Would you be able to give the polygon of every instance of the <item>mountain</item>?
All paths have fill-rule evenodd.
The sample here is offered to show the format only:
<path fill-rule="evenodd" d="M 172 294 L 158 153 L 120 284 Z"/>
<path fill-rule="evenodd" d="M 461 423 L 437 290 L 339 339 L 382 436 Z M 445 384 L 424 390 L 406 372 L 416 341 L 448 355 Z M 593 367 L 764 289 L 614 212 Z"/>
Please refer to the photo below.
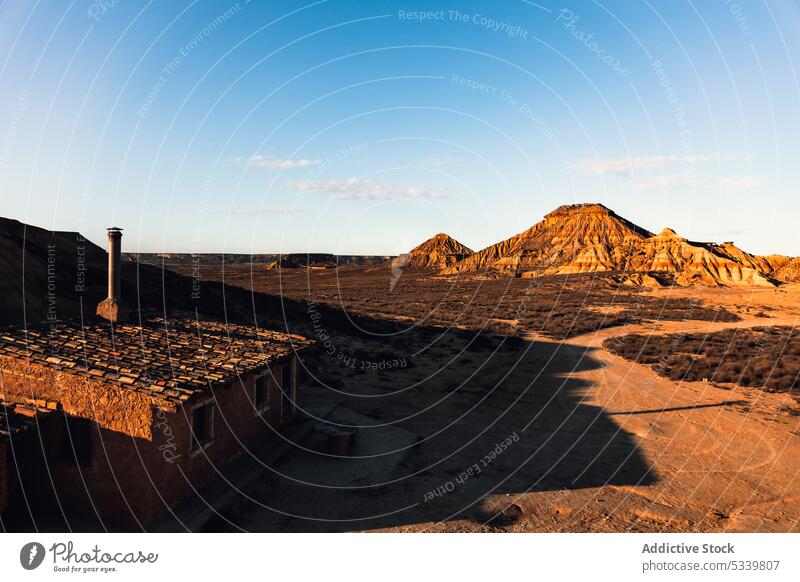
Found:
<path fill-rule="evenodd" d="M 620 217 L 601 204 L 576 204 L 562 206 L 545 216 L 544 220 L 522 233 L 475 253 L 443 271 L 451 273 L 489 269 L 504 271 L 525 271 L 539 274 L 605 271 L 614 265 L 624 262 L 624 258 L 637 242 L 653 234 Z"/>
<path fill-rule="evenodd" d="M 749 254 L 729 242 L 718 244 L 689 241 L 667 227 L 656 235 L 619 216 L 601 204 L 589 203 L 562 206 L 545 216 L 543 220 L 526 231 L 474 254 L 441 271 L 446 274 L 486 270 L 529 276 L 600 272 L 653 273 L 667 275 L 678 285 L 773 285 L 772 279 L 780 277 L 781 269 L 797 274 L 797 266 L 792 272 L 788 258 L 774 256 L 762 257 Z M 646 279 L 649 285 L 656 285 L 658 279 Z"/>
<path fill-rule="evenodd" d="M 422 269 L 442 269 L 452 266 L 461 261 L 473 253 L 473 251 L 448 235 L 443 233 L 439 233 L 416 247 L 406 254 L 401 255 L 396 259 L 392 261 L 392 266 L 404 268 L 406 267 Z"/>

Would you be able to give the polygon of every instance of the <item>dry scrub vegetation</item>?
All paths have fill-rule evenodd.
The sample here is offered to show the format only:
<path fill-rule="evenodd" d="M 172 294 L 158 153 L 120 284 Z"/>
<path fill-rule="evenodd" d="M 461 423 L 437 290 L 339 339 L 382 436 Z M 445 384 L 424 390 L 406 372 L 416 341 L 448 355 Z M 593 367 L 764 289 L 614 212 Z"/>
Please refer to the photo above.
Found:
<path fill-rule="evenodd" d="M 706 380 L 717 383 L 727 383 L 782 392 L 793 392 L 797 389 L 800 372 L 800 340 L 798 331 L 790 327 L 758 327 L 749 329 L 731 329 L 709 334 L 696 333 L 691 334 L 649 335 L 633 334 L 611 338 L 604 342 L 604 347 L 624 358 L 644 364 L 654 364 L 654 371 L 673 380 L 699 381 Z"/>
<path fill-rule="evenodd" d="M 394 318 L 422 325 L 453 327 L 503 335 L 515 335 L 534 332 L 559 340 L 611 327 L 648 321 L 673 321 L 692 320 L 715 321 L 739 321 L 739 316 L 721 307 L 711 306 L 697 299 L 671 296 L 667 293 L 653 295 L 640 288 L 621 286 L 624 277 L 610 273 L 550 276 L 528 279 L 523 278 L 460 276 L 440 277 L 421 271 L 405 270 L 396 277 L 392 286 L 392 274 L 387 266 L 367 267 L 342 267 L 322 270 L 290 269 L 266 271 L 259 265 L 226 266 L 223 275 L 218 267 L 203 267 L 202 279 L 223 280 L 227 283 L 291 300 L 309 301 L 342 310 L 350 314 L 379 318 Z"/>

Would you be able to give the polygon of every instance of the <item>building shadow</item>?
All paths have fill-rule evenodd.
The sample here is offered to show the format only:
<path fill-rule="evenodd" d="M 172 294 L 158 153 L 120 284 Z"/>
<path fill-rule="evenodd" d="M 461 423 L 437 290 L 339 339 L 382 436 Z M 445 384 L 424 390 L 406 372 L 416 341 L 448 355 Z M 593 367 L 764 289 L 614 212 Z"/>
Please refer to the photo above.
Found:
<path fill-rule="evenodd" d="M 601 487 L 651 485 L 658 477 L 630 434 L 625 431 L 600 407 L 587 403 L 590 384 L 580 374 L 601 367 L 590 348 L 547 341 L 528 342 L 513 338 L 423 327 L 403 335 L 402 343 L 371 335 L 371 349 L 354 337 L 337 336 L 340 351 L 360 354 L 413 360 L 413 367 L 372 372 L 352 368 L 343 370 L 336 354 L 318 353 L 308 374 L 334 382 L 311 382 L 304 391 L 303 402 L 311 412 L 320 401 L 336 406 L 325 422 L 315 418 L 309 422 L 358 432 L 352 457 L 330 456 L 325 440 L 314 432 L 291 449 L 201 527 L 204 531 L 349 531 L 398 527 L 463 518 L 495 525 L 515 518 L 488 508 L 487 501 L 508 495 L 509 504 L 524 495 L 529 503 L 537 493 Z"/>

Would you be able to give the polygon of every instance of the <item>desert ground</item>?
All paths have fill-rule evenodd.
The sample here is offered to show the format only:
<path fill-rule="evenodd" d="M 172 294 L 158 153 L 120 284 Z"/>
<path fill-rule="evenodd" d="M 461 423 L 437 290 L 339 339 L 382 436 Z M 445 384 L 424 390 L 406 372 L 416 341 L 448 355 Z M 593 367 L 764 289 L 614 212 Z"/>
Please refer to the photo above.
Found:
<path fill-rule="evenodd" d="M 420 271 L 394 272 L 386 266 L 267 270 L 255 265 L 195 266 L 194 276 L 280 297 L 290 306 L 281 315 L 285 326 L 320 340 L 320 348 L 303 359 L 302 418 L 308 429 L 286 437 L 281 455 L 266 458 L 250 453 L 248 478 L 229 480 L 237 493 L 230 493 L 169 527 L 225 531 L 669 531 L 794 531 L 800 519 L 800 406 L 792 377 L 799 369 L 792 330 L 800 317 L 800 286 L 643 289 L 620 285 L 613 274 L 538 278 L 447 277 Z M 624 358 L 607 349 L 610 341 L 632 334 L 653 336 L 665 361 L 682 346 L 684 334 L 732 333 L 744 339 L 753 328 L 783 328 L 782 346 L 755 345 L 761 350 L 787 352 L 778 384 L 758 375 L 732 381 L 720 375 L 693 381 L 671 379 L 645 358 Z M 350 456 L 331 455 L 326 448 L 325 429 L 356 430 L 356 445 Z M 719 356 L 747 368 L 750 355 L 739 352 Z M 311 302 L 298 311 L 296 301 Z"/>

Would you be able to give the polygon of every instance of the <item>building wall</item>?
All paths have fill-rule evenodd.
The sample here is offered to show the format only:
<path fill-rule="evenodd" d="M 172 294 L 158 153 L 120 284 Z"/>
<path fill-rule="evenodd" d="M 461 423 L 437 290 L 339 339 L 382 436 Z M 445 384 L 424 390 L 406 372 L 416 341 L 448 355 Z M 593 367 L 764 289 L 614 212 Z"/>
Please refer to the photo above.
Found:
<path fill-rule="evenodd" d="M 104 380 L 88 378 L 29 362 L 22 358 L 0 356 L 1 389 L 5 400 L 27 402 L 33 401 L 43 406 L 48 402 L 56 401 L 67 416 L 59 414 L 36 431 L 27 431 L 24 439 L 15 438 L 15 448 L 19 459 L 25 459 L 23 485 L 26 495 L 35 501 L 33 505 L 44 514 L 60 514 L 62 508 L 99 519 L 115 521 L 129 525 L 137 526 L 124 500 L 129 499 L 136 503 L 157 494 L 148 485 L 147 474 L 159 475 L 159 466 L 152 466 L 152 459 L 161 454 L 153 444 L 154 417 L 157 411 L 153 399 Z M 90 432 L 91 464 L 80 466 L 69 460 L 70 444 L 65 424 L 68 417 L 93 420 Z"/>
<path fill-rule="evenodd" d="M 150 439 L 153 422 L 153 398 L 122 388 L 113 382 L 88 378 L 29 362 L 21 358 L 0 356 L 1 389 L 6 399 L 41 400 L 43 406 L 48 401 L 57 401 L 66 414 L 95 420 L 102 428 L 123 433 L 136 438 Z"/>
<path fill-rule="evenodd" d="M 60 447 L 56 442 L 46 448 L 48 456 L 47 466 L 53 481 L 44 481 L 44 491 L 38 491 L 39 497 L 48 495 L 48 491 L 73 513 L 80 514 L 83 519 L 103 524 L 110 529 L 124 528 L 139 529 L 146 528 L 166 506 L 161 497 L 172 493 L 165 489 L 166 475 L 169 469 L 157 442 L 131 436 L 92 425 L 90 445 L 91 451 L 89 464 L 81 465 L 64 458 L 69 456 L 69 448 L 64 455 L 64 444 L 69 447 L 63 428 L 53 433 L 54 441 L 58 439 L 63 443 Z"/>
<path fill-rule="evenodd" d="M 91 461 L 86 465 L 77 465 L 69 449 L 64 448 L 69 442 L 62 417 L 47 431 L 44 449 L 48 452 L 47 467 L 52 476 L 30 474 L 26 479 L 28 489 L 35 488 L 40 499 L 57 498 L 67 507 L 112 528 L 124 527 L 134 529 L 146 528 L 178 502 L 193 494 L 192 487 L 200 488 L 222 468 L 247 451 L 261 450 L 265 446 L 282 444 L 277 432 L 281 422 L 281 391 L 277 382 L 282 378 L 282 366 L 291 363 L 272 365 L 272 378 L 268 383 L 271 407 L 257 416 L 253 405 L 255 373 L 229 386 L 215 389 L 213 396 L 188 402 L 174 411 L 165 411 L 148 403 L 146 411 L 142 411 L 136 400 L 133 405 L 112 395 L 96 394 L 92 408 L 75 406 L 75 396 L 66 397 L 65 412 L 89 418 L 96 412 L 101 421 L 91 429 Z M 202 451 L 191 451 L 191 408 L 203 401 L 213 402 L 213 442 Z M 128 418 L 132 414 L 140 414 L 151 423 L 145 427 L 141 418 Z M 92 388 L 76 387 L 85 394 L 93 394 Z"/>
<path fill-rule="evenodd" d="M 277 447 L 282 443 L 278 430 L 282 422 L 281 413 L 281 389 L 279 385 L 283 365 L 290 365 L 288 361 L 282 364 L 274 364 L 270 367 L 272 372 L 268 385 L 270 396 L 270 409 L 256 415 L 253 402 L 256 373 L 252 374 L 239 383 L 224 391 L 217 391 L 213 398 L 206 400 L 214 405 L 214 437 L 210 446 L 201 451 L 191 452 L 191 410 L 196 403 L 188 403 L 171 418 L 171 425 L 181 456 L 181 469 L 193 484 L 199 484 L 216 475 L 215 467 L 219 468 L 237 457 L 259 450 L 270 443 Z M 283 422 L 290 420 L 284 417 Z"/>
<path fill-rule="evenodd" d="M 9 476 L 8 467 L 8 459 L 6 451 L 6 441 L 0 441 L 0 514 L 2 514 L 6 509 L 8 505 L 8 480 Z"/>

